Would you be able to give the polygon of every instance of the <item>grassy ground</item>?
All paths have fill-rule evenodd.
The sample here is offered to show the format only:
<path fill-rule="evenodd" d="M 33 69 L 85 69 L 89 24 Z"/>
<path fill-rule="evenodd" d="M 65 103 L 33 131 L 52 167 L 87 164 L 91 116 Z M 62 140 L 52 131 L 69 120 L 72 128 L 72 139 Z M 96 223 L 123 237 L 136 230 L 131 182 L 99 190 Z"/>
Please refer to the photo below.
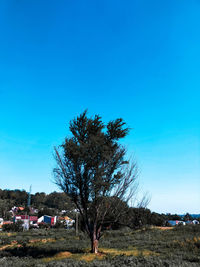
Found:
<path fill-rule="evenodd" d="M 89 252 L 90 248 L 90 242 L 82 232 L 76 237 L 74 231 L 64 230 L 33 230 L 21 233 L 0 233 L 0 266 L 10 267 L 15 266 L 38 266 L 36 267 L 50 266 L 56 267 L 69 266 L 128 266 L 200 266 L 200 226 L 183 226 L 172 228 L 152 228 L 133 231 L 126 229 L 119 231 L 106 231 L 99 244 L 99 255 L 94 255 Z"/>

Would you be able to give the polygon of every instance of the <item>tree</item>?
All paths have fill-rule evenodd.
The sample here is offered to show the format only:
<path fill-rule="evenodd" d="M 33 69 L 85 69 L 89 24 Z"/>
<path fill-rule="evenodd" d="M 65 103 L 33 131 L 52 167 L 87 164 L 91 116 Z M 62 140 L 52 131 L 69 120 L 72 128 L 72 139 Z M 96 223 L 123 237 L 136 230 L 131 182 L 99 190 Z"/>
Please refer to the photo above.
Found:
<path fill-rule="evenodd" d="M 167 213 L 166 218 L 166 220 L 181 220 L 182 219 L 180 215 Z"/>
<path fill-rule="evenodd" d="M 186 213 L 183 219 L 185 220 L 183 221 L 189 221 L 193 220 L 193 217 L 188 213 Z"/>
<path fill-rule="evenodd" d="M 44 192 L 39 193 L 38 191 L 37 193 L 35 193 L 32 197 L 32 205 L 40 209 L 45 206 L 45 201 L 47 196 L 46 195 Z"/>
<path fill-rule="evenodd" d="M 11 203 L 4 199 L 0 199 L 0 217 L 1 217 L 5 219 L 10 219 L 11 215 L 12 214 L 8 211 L 11 209 L 12 205 Z"/>
<path fill-rule="evenodd" d="M 50 208 L 58 209 L 59 211 L 63 210 L 67 210 L 70 211 L 74 209 L 75 208 L 74 205 L 66 194 L 58 192 L 53 192 L 48 195 L 47 196 L 45 201 L 45 205 L 49 207 Z"/>
<path fill-rule="evenodd" d="M 128 219 L 128 223 L 131 228 L 138 228 L 142 227 L 146 225 L 150 225 L 151 223 L 151 212 L 150 210 L 143 207 L 135 208 L 131 207 L 130 209 L 129 207 Z"/>
<path fill-rule="evenodd" d="M 129 130 L 126 126 L 126 124 L 121 118 L 108 122 L 107 124 L 103 123 L 101 118 L 98 114 L 91 118 L 87 117 L 87 111 L 84 111 L 82 114 L 70 122 L 69 129 L 71 133 L 71 137 L 67 137 L 62 145 L 55 149 L 55 159 L 58 165 L 53 169 L 55 182 L 71 199 L 75 204 L 80 214 L 85 230 L 91 241 L 91 250 L 94 254 L 98 252 L 98 242 L 102 235 L 102 229 L 103 225 L 106 221 L 106 216 L 111 209 L 117 208 L 121 200 L 128 202 L 134 192 L 134 184 L 137 174 L 137 167 L 135 163 L 131 163 L 125 159 L 126 153 L 126 149 L 118 142 L 128 134 Z M 112 204 L 115 199 L 115 205 Z M 112 218 L 114 221 L 118 218 Z M 117 217 L 121 215 L 117 213 Z"/>
<path fill-rule="evenodd" d="M 38 215 L 38 217 L 40 217 L 44 215 L 54 216 L 55 214 L 55 210 L 47 207 L 42 208 L 44 209 L 39 210 Z"/>

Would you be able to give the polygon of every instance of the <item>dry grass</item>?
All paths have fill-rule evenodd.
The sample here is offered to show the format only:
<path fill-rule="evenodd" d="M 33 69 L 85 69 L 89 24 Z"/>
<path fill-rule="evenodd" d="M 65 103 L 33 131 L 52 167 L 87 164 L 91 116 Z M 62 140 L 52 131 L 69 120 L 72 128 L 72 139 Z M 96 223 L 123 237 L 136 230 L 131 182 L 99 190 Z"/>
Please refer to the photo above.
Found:
<path fill-rule="evenodd" d="M 90 253 L 85 253 L 84 255 L 80 256 L 79 260 L 83 260 L 87 262 L 90 262 L 94 260 L 95 259 L 96 259 L 100 260 L 105 258 L 105 254 L 101 253 L 96 254 Z"/>
<path fill-rule="evenodd" d="M 159 254 L 149 250 L 139 250 L 136 248 L 132 248 L 128 250 L 120 250 L 108 248 L 101 248 L 98 254 L 90 253 L 88 248 L 86 251 L 88 252 L 82 253 L 74 253 L 76 254 L 71 253 L 68 251 L 66 251 L 58 253 L 54 256 L 43 259 L 45 263 L 46 262 L 50 262 L 56 260 L 60 260 L 64 259 L 69 258 L 77 260 L 83 260 L 87 262 L 90 262 L 94 260 L 94 259 L 103 260 L 106 256 L 110 256 L 113 257 L 121 255 L 130 256 L 144 256 L 146 257 L 151 256 L 155 256 L 159 255 Z"/>
<path fill-rule="evenodd" d="M 0 238 L 2 236 L 8 236 L 8 237 L 12 236 L 16 236 L 16 233 L 5 232 L 1 232 L 0 234 Z"/>
<path fill-rule="evenodd" d="M 35 239 L 29 240 L 29 243 L 28 241 L 27 245 L 31 245 L 29 244 L 34 245 L 34 244 L 37 245 L 43 243 L 43 244 L 53 242 L 57 241 L 56 240 L 51 238 L 46 238 L 48 239 Z M 22 247 L 22 245 L 20 244 L 15 240 L 13 241 L 9 244 L 3 245 L 5 246 L 0 247 L 0 251 L 6 250 L 7 248 Z"/>
<path fill-rule="evenodd" d="M 46 243 L 49 242 L 47 243 L 52 242 L 56 242 L 56 240 L 52 238 L 49 238 L 45 239 L 33 239 L 28 242 L 32 244 L 35 243 Z"/>
<path fill-rule="evenodd" d="M 4 250 L 8 248 L 17 247 L 15 246 L 20 247 L 23 245 L 18 244 L 17 241 L 12 241 L 11 244 L 3 245 L 5 246 L 0 247 L 0 251 Z"/>
<path fill-rule="evenodd" d="M 129 256 L 146 256 L 159 255 L 159 254 L 149 250 L 142 250 L 135 248 L 130 248 L 127 250 L 121 250 L 108 248 L 104 248 L 100 250 L 102 253 L 106 254 L 110 254 L 112 256 L 124 255 Z"/>
<path fill-rule="evenodd" d="M 154 229 L 167 230 L 172 230 L 174 228 L 172 227 L 162 227 L 157 226 L 153 227 Z"/>
<path fill-rule="evenodd" d="M 188 248 L 188 246 L 193 247 L 194 250 L 198 244 L 198 247 L 200 247 L 200 237 L 194 237 L 191 239 L 185 239 L 184 241 L 180 241 L 174 240 L 174 243 L 177 243 L 180 247 L 184 248 Z"/>
<path fill-rule="evenodd" d="M 173 262 L 176 267 L 178 262 L 187 264 L 192 263 L 200 263 L 199 250 L 200 252 L 200 227 L 185 227 L 150 227 L 134 231 L 125 229 L 124 231 L 119 230 L 106 232 L 100 243 L 99 254 L 94 254 L 90 253 L 90 243 L 83 233 L 76 237 L 74 232 L 61 231 L 48 231 L 28 232 L 18 233 L 16 238 L 0 235 L 2 238 L 1 253 L 2 257 L 8 253 L 14 256 L 20 254 L 19 262 L 24 261 L 26 257 L 30 257 L 33 261 L 53 266 L 56 261 L 61 261 L 66 262 L 66 266 L 70 266 L 72 262 L 75 266 L 79 266 L 91 265 L 96 264 L 98 260 L 103 261 L 99 264 L 117 262 L 126 264 L 126 257 L 130 258 L 133 263 L 141 260 L 145 262 L 160 262 L 162 261 Z M 19 250 L 15 248 L 22 246 Z M 153 265 L 157 267 L 162 265 Z"/>
<path fill-rule="evenodd" d="M 43 260 L 44 262 L 48 262 L 56 260 L 61 260 L 66 258 L 70 258 L 72 255 L 70 252 L 66 251 L 62 252 L 60 252 L 55 255 L 56 256 L 45 258 Z"/>

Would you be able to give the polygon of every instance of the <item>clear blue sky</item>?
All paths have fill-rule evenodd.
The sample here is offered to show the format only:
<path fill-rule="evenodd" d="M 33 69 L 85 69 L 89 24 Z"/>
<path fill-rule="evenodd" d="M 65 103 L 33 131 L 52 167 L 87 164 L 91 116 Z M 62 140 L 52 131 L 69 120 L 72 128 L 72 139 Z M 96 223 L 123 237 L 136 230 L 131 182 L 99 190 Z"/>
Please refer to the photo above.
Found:
<path fill-rule="evenodd" d="M 0 4 L 0 188 L 29 190 L 30 183 L 34 191 L 44 191 L 48 193 L 58 189 L 52 182 L 52 169 L 55 165 L 52 155 L 54 145 L 60 145 L 68 132 L 68 121 L 88 107 L 90 115 L 101 114 L 105 122 L 121 116 L 133 130 L 124 142 L 130 154 L 134 154 L 139 166 L 141 191 L 149 191 L 152 197 L 149 208 L 157 212 L 185 213 L 183 212 L 200 213 L 200 33 L 200 2 L 191 0 L 155 1 L 142 0 L 128 1 L 72 1 L 2 0 Z"/>

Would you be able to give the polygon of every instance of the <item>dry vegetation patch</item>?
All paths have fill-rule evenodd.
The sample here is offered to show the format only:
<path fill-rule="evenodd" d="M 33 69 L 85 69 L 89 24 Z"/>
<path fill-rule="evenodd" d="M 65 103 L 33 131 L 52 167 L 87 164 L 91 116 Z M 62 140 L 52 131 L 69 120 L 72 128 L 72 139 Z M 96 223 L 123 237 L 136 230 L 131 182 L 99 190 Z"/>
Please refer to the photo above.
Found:
<path fill-rule="evenodd" d="M 1 232 L 0 235 L 0 237 L 5 236 L 9 237 L 12 236 L 16 236 L 16 233 L 5 232 Z"/>
<path fill-rule="evenodd" d="M 135 266 L 136 263 L 141 262 L 142 266 L 200 266 L 200 227 L 186 226 L 182 227 L 169 227 L 162 228 L 158 227 L 135 230 L 126 229 L 124 230 L 106 231 L 100 242 L 99 254 L 94 254 L 90 253 L 90 242 L 82 232 L 75 236 L 75 232 L 71 231 L 56 230 L 42 231 L 30 231 L 19 233 L 15 236 L 11 235 L 0 235 L 1 239 L 0 256 L 0 261 L 4 259 L 18 262 L 10 266 L 30 266 L 22 263 L 28 261 L 40 264 L 43 266 L 55 266 L 57 261 L 59 266 L 99 266 L 127 266 Z M 155 263 L 159 265 L 152 265 Z"/>
<path fill-rule="evenodd" d="M 45 243 L 52 242 L 56 242 L 56 240 L 52 238 L 47 238 L 45 239 L 35 239 L 29 240 L 29 243 Z"/>
<path fill-rule="evenodd" d="M 94 254 L 92 253 L 86 253 L 86 255 L 85 253 L 82 257 L 81 254 L 79 260 L 83 260 L 87 262 L 90 262 L 96 259 L 100 260 L 104 259 L 106 255 L 103 253 Z"/>
<path fill-rule="evenodd" d="M 49 262 L 57 260 L 60 260 L 71 257 L 72 255 L 73 254 L 67 251 L 63 251 L 65 252 L 60 252 L 55 255 L 52 257 L 48 257 L 43 259 L 44 262 Z"/>
<path fill-rule="evenodd" d="M 140 250 L 136 248 L 134 248 L 127 250 L 121 250 L 109 248 L 101 248 L 97 254 L 91 253 L 90 254 L 89 249 L 84 250 L 89 252 L 83 253 L 72 253 L 68 251 L 60 252 L 55 255 L 56 256 L 46 258 L 45 257 L 44 262 L 49 262 L 57 260 L 61 260 L 63 259 L 70 258 L 78 261 L 82 261 L 91 262 L 94 260 L 102 260 L 106 257 L 108 256 L 112 258 L 122 255 L 127 256 L 136 256 L 134 257 L 141 256 L 146 257 L 151 256 L 155 256 L 159 255 L 159 254 L 149 250 Z"/>
<path fill-rule="evenodd" d="M 127 249 L 129 250 L 125 250 L 119 249 L 121 250 L 109 248 L 104 248 L 99 251 L 103 252 L 105 254 L 110 254 L 112 256 L 126 255 L 127 256 L 153 256 L 151 255 L 155 256 L 160 254 L 157 253 L 149 250 L 141 250 L 134 247 L 135 248 Z"/>
<path fill-rule="evenodd" d="M 172 227 L 168 227 L 164 226 L 166 227 L 155 226 L 154 228 L 156 229 L 165 230 L 172 230 L 174 228 Z"/>

